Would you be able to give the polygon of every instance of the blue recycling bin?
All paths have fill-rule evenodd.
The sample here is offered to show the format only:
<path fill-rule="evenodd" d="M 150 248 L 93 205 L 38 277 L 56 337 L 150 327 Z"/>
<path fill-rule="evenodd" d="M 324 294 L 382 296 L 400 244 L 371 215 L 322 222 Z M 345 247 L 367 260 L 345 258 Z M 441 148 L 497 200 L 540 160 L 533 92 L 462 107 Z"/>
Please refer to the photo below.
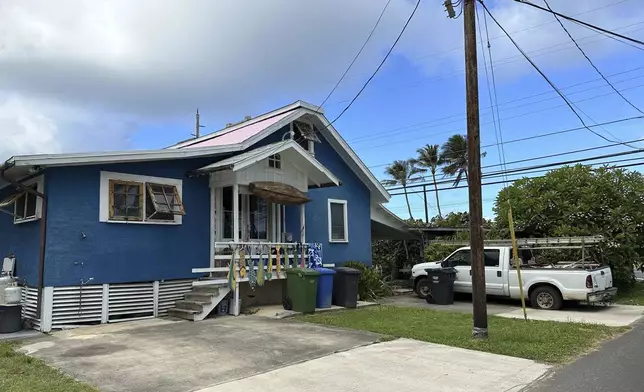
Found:
<path fill-rule="evenodd" d="M 330 308 L 332 304 L 333 284 L 334 276 L 336 272 L 335 270 L 327 268 L 316 268 L 314 269 L 320 273 L 318 281 L 317 295 L 316 300 L 316 308 Z"/>

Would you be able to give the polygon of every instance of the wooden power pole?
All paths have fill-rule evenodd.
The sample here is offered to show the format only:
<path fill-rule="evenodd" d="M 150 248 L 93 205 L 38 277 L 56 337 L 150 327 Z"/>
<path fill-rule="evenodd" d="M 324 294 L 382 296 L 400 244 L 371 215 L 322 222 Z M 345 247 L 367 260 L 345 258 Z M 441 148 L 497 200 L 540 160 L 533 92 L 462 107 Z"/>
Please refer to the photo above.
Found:
<path fill-rule="evenodd" d="M 479 108 L 478 89 L 477 50 L 475 4 L 476 0 L 463 0 L 466 88 L 467 113 L 468 167 L 469 212 L 470 228 L 471 266 L 473 307 L 473 338 L 487 338 L 488 332 L 488 326 L 486 300 L 484 254 L 482 202 L 480 148 Z"/>

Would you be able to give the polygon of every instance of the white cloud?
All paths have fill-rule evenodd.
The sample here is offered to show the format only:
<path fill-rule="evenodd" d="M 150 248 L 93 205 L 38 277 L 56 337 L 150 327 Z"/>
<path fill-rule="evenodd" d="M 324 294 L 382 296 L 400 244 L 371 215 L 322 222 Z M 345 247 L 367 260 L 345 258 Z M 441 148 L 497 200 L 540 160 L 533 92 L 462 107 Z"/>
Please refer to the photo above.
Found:
<path fill-rule="evenodd" d="M 266 1 L 243 0 L 213 1 L 201 0 L 173 1 L 141 0 L 135 1 L 25 0 L 18 2 L 1 2 L 0 8 L 0 138 L 10 140 L 0 150 L 0 156 L 15 152 L 52 152 L 82 149 L 128 148 L 130 135 L 142 124 L 167 120 L 206 107 L 213 115 L 231 121 L 246 114 L 254 114 L 278 102 L 286 103 L 299 98 L 319 101 L 331 87 L 363 42 L 386 0 L 320 1 L 274 0 Z M 416 64 L 430 76 L 462 69 L 462 50 L 451 50 L 462 45 L 462 20 L 448 20 L 439 2 L 424 1 L 395 53 Z M 412 9 L 413 1 L 392 1 L 377 31 L 344 87 L 357 83 L 372 70 L 393 40 Z M 550 16 L 509 1 L 494 3 L 493 11 L 510 32 L 552 20 Z M 628 15 L 621 11 L 626 7 L 611 7 L 584 15 L 584 19 L 610 27 L 631 24 L 644 16 L 644 4 L 631 0 Z M 517 34 L 520 44 L 530 51 L 567 40 L 555 24 Z M 583 2 L 551 2 L 565 13 L 574 14 L 606 4 L 606 0 L 590 0 Z M 517 54 L 504 39 L 493 42 L 496 59 Z M 561 66 L 577 54 L 572 51 L 548 56 L 548 66 Z M 344 98 L 350 93 L 341 91 L 332 101 Z M 582 36 L 589 34 L 572 28 L 573 35 Z M 601 54 L 601 45 L 593 45 L 592 50 Z M 501 33 L 491 29 L 492 37 Z"/>

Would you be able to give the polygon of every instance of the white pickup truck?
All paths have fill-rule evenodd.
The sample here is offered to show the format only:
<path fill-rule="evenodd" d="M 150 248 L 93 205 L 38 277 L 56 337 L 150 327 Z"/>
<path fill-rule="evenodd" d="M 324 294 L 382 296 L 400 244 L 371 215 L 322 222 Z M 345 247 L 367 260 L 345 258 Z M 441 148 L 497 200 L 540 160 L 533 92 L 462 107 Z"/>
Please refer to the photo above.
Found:
<path fill-rule="evenodd" d="M 533 307 L 541 309 L 556 310 L 561 308 L 564 300 L 583 301 L 591 303 L 610 302 L 617 292 L 617 288 L 613 287 L 612 272 L 608 266 L 592 269 L 549 268 L 526 266 L 522 264 L 521 271 L 525 298 L 530 301 Z M 511 260 L 512 247 L 484 247 L 486 294 L 492 296 L 499 296 L 520 299 L 520 294 L 517 273 Z M 425 270 L 446 267 L 453 267 L 457 271 L 454 286 L 454 292 L 472 293 L 471 268 L 471 252 L 469 246 L 457 250 L 442 261 L 421 263 L 413 266 L 412 271 L 413 286 L 416 293 L 421 297 L 426 298 L 431 292 L 429 279 Z"/>

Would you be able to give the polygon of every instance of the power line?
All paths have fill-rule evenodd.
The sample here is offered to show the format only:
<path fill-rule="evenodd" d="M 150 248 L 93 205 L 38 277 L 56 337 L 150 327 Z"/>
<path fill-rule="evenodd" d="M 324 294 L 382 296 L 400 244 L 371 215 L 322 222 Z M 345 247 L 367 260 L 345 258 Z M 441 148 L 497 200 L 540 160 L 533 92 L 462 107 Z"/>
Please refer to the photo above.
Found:
<path fill-rule="evenodd" d="M 489 185 L 496 185 L 508 183 L 513 182 L 520 179 L 511 179 L 509 180 L 503 180 L 485 183 L 481 184 L 484 186 Z M 632 167 L 637 166 L 644 165 L 644 161 L 640 163 L 636 163 L 632 164 L 624 165 L 611 166 L 611 168 L 615 169 Z M 468 188 L 468 185 L 461 185 L 454 187 L 438 188 L 438 191 L 451 190 L 459 189 Z M 422 193 L 422 190 L 416 191 L 407 192 L 408 196 L 409 195 L 417 193 Z M 525 178 L 530 179 L 541 178 L 545 176 L 535 176 L 533 177 L 522 177 Z M 393 196 L 404 195 L 404 193 L 396 193 L 390 195 Z M 598 163 L 594 165 L 604 164 L 602 163 Z"/>
<path fill-rule="evenodd" d="M 517 49 L 533 67 L 543 78 L 559 95 L 565 102 L 587 130 L 597 136 L 609 142 L 616 142 L 611 140 L 599 133 L 591 129 L 575 109 L 568 99 L 543 72 L 523 50 L 493 15 L 482 0 L 478 0 L 489 16 L 501 30 L 505 33 L 508 38 Z M 629 146 L 625 144 L 627 147 L 634 148 L 636 147 Z"/>
<path fill-rule="evenodd" d="M 331 121 L 326 125 L 325 125 L 323 129 L 327 129 L 333 125 L 338 119 L 340 119 L 358 98 L 364 90 L 366 88 L 382 67 L 396 46 L 416 12 L 420 4 L 421 0 L 417 0 L 417 2 L 409 17 L 400 32 L 396 39 L 378 66 L 369 78 L 364 84 L 354 97 L 344 109 Z M 283 144 L 283 143 L 276 146 L 273 151 L 277 151 Z M 319 133 L 322 130 L 318 130 Z"/>
<path fill-rule="evenodd" d="M 476 11 L 476 16 L 479 33 L 481 37 L 480 42 L 484 65 L 486 82 L 490 103 L 492 110 L 492 119 L 494 123 L 495 138 L 497 143 L 497 149 L 499 161 L 503 168 L 507 170 L 505 166 L 505 155 L 503 146 L 502 131 L 501 127 L 500 114 L 498 110 L 498 100 L 494 72 L 490 41 L 486 15 L 484 14 L 486 32 L 488 55 L 489 55 L 492 80 L 492 85 L 494 89 L 494 101 L 493 99 L 491 86 L 487 68 L 487 62 L 483 40 L 483 35 L 481 31 L 481 26 L 478 9 Z"/>
<path fill-rule="evenodd" d="M 392 52 L 399 41 L 416 12 L 420 4 L 421 0 L 418 0 L 415 6 L 405 24 L 391 47 L 381 62 L 373 73 L 364 84 L 353 99 L 349 103 L 340 113 L 329 125 L 333 124 L 338 119 L 348 110 L 376 75 L 379 71 Z"/>
<path fill-rule="evenodd" d="M 418 131 L 424 129 L 446 125 L 464 120 L 465 113 L 459 113 L 430 120 L 377 132 L 369 135 L 365 135 L 349 140 L 350 144 L 356 144 L 392 136 L 405 133 Z M 502 110 L 507 111 L 529 106 L 533 106 L 536 104 L 560 98 L 557 96 L 546 98 L 518 105 L 508 106 L 507 105 L 544 95 L 555 93 L 554 91 L 549 90 L 543 92 L 518 98 L 495 105 L 498 113 L 498 106 L 504 106 Z M 598 78 L 570 85 L 563 88 L 565 90 L 603 80 Z M 569 93 L 569 95 L 574 95 L 606 87 L 602 85 L 588 88 Z M 644 75 L 638 75 L 613 82 L 616 84 L 643 78 Z M 609 75 L 611 77 L 620 75 L 644 69 L 643 66 Z M 585 98 L 575 102 L 580 102 L 613 94 L 613 92 L 606 94 L 602 94 Z M 488 106 L 482 110 L 494 110 L 495 106 Z M 525 113 L 525 115 L 539 112 L 539 111 Z M 515 118 L 519 116 L 513 116 L 505 119 Z M 624 88 L 624 90 L 633 89 L 631 88 Z M 451 121 L 444 122 L 446 119 Z M 559 105 L 552 108 L 560 107 Z M 409 128 L 420 127 L 415 129 Z"/>
<path fill-rule="evenodd" d="M 487 177 L 495 175 L 518 173 L 524 171 L 571 164 L 575 164 L 590 161 L 610 158 L 628 155 L 637 154 L 644 152 L 644 149 L 638 149 L 636 150 L 631 150 L 613 153 L 570 160 L 547 163 L 545 164 L 528 166 L 506 170 L 496 171 L 483 173 L 482 177 Z M 388 191 L 421 187 L 426 186 L 432 186 L 434 185 L 454 182 L 450 179 L 433 182 L 426 182 L 408 185 L 404 187 L 399 186 L 387 188 Z"/>
<path fill-rule="evenodd" d="M 596 72 L 618 95 L 634 109 L 638 111 L 639 113 L 644 114 L 644 112 L 637 107 L 620 92 L 614 86 L 604 75 L 593 62 L 590 58 L 573 37 L 569 31 L 564 25 L 557 15 L 558 14 L 553 13 L 555 19 L 566 33 L 571 40 L 589 63 L 593 67 Z M 552 9 L 546 0 L 544 2 L 549 10 L 552 12 L 554 11 Z"/>
<path fill-rule="evenodd" d="M 578 13 L 571 15 L 574 16 L 578 16 L 590 13 L 611 7 L 613 7 L 633 0 L 622 0 L 610 3 Z M 462 45 L 457 47 L 436 52 L 428 53 L 424 55 L 410 59 L 413 61 L 421 60 L 425 58 L 434 57 L 445 54 L 455 51 L 464 49 Z M 556 22 L 554 21 L 550 21 L 526 27 L 518 30 L 511 31 L 511 33 L 515 34 L 524 32 L 533 29 L 548 25 Z M 502 34 L 491 38 L 491 40 L 495 40 L 504 37 Z M 346 100 L 344 101 L 333 102 L 328 105 L 333 105 L 345 102 L 349 102 Z M 356 78 L 362 75 L 356 75 L 346 79 Z M 332 81 L 328 81 L 330 85 L 330 83 L 334 83 L 335 80 Z"/>
<path fill-rule="evenodd" d="M 523 0 L 514 0 L 515 2 L 528 5 L 535 8 L 548 12 L 560 17 L 578 24 L 596 31 L 600 31 L 607 34 L 641 45 L 644 45 L 644 42 L 606 29 L 591 24 L 574 18 L 551 10 L 530 2 Z M 487 12 L 489 12 L 481 0 L 480 0 Z"/>
<path fill-rule="evenodd" d="M 365 41 L 349 65 L 335 85 L 329 93 L 318 107 L 318 110 L 323 106 L 332 95 L 341 83 L 352 67 L 370 40 L 377 28 L 381 20 L 391 1 L 392 0 L 388 0 Z"/>
<path fill-rule="evenodd" d="M 394 91 L 404 89 L 417 87 L 432 81 L 444 79 L 452 76 L 463 75 L 464 69 L 443 75 L 424 78 L 403 86 L 399 86 L 380 90 L 381 91 Z M 554 53 L 570 49 L 574 47 L 569 41 L 551 45 L 527 52 L 535 57 Z M 583 41 L 588 44 L 598 42 L 607 38 L 616 39 L 601 32 L 596 32 L 589 35 L 579 38 L 578 41 Z M 497 66 L 512 64 L 522 59 L 522 55 L 513 55 L 496 61 Z M 335 101 L 327 104 L 326 108 L 339 104 L 349 102 L 349 98 L 343 100 Z M 616 28 L 616 30 L 629 28 L 637 25 L 641 25 L 644 21 L 640 21 L 634 23 Z M 628 32 L 635 32 L 640 31 L 644 28 L 637 28 Z M 603 36 L 596 39 L 588 40 L 601 35 Z M 559 47 L 558 49 L 552 49 Z"/>

